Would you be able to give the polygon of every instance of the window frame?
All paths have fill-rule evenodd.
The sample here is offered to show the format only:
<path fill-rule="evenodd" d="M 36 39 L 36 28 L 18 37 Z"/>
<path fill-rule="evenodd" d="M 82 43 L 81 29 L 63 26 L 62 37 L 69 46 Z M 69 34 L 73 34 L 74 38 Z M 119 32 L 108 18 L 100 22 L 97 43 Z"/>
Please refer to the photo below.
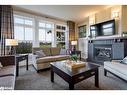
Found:
<path fill-rule="evenodd" d="M 18 14 L 14 14 L 14 18 L 15 20 L 15 17 L 22 19 L 23 19 L 23 24 L 17 23 L 16 24 L 14 20 L 14 28 L 14 30 L 16 26 L 19 27 L 23 27 L 23 32 L 24 36 L 23 34 L 23 40 L 16 39 L 20 42 L 32 42 L 34 39 L 33 32 L 34 34 L 34 18 L 29 16 Z M 31 28 L 32 30 L 32 39 L 30 40 L 26 40 L 25 37 L 26 39 L 25 30 L 27 28 Z M 29 20 L 32 21 L 32 25 L 25 24 L 25 20 Z M 15 30 L 14 32 L 14 37 L 15 35 Z"/>
<path fill-rule="evenodd" d="M 53 35 L 54 27 L 53 28 L 54 24 L 54 23 L 47 21 L 39 19 L 38 22 L 38 32 L 40 32 L 39 29 L 44 29 L 45 31 L 45 41 L 41 41 L 39 37 L 39 43 L 43 42 L 46 43 L 52 43 L 52 39 L 51 38 L 51 42 L 46 40 L 46 34 L 48 30 L 51 30 L 52 31 L 51 36 Z M 45 27 L 41 27 L 40 28 L 39 23 L 45 23 Z M 51 24 L 52 26 L 52 28 L 48 28 L 47 29 L 46 24 Z"/>

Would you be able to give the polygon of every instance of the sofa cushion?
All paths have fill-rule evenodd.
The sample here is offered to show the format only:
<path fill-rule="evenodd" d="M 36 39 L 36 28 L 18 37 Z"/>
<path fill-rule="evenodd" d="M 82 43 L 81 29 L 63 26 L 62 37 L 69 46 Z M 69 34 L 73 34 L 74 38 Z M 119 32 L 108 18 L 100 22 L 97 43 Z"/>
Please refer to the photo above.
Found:
<path fill-rule="evenodd" d="M 68 55 L 57 55 L 59 56 L 54 56 L 54 59 L 57 61 L 65 60 L 70 58 L 70 56 Z"/>
<path fill-rule="evenodd" d="M 119 63 L 120 62 L 104 62 L 104 68 L 106 69 L 108 67 L 117 72 L 121 73 L 125 75 L 127 75 L 127 65 Z"/>
<path fill-rule="evenodd" d="M 13 90 L 15 85 L 15 77 L 13 76 L 6 76 L 4 77 L 0 77 L 0 90 Z"/>
<path fill-rule="evenodd" d="M 35 54 L 37 50 L 38 51 L 42 50 L 42 49 L 38 47 L 34 47 L 33 49 L 32 47 L 32 53 Z"/>
<path fill-rule="evenodd" d="M 37 59 L 37 63 L 40 63 L 51 62 L 55 60 L 53 56 L 45 56 L 47 57 L 39 58 Z"/>
<path fill-rule="evenodd" d="M 61 47 L 60 51 L 60 55 L 66 55 L 66 49 L 62 49 Z"/>
<path fill-rule="evenodd" d="M 32 51 L 34 55 L 36 51 L 44 50 L 43 51 L 46 56 L 51 56 L 51 52 L 50 48 L 44 48 L 38 47 L 34 47 L 33 49 L 32 47 Z"/>
<path fill-rule="evenodd" d="M 2 76 L 9 75 L 13 75 L 14 76 L 15 75 L 16 67 L 14 65 L 10 65 L 8 66 L 2 67 L 0 70 L 0 78 Z"/>
<path fill-rule="evenodd" d="M 44 50 L 38 50 L 40 51 L 36 51 L 35 54 L 36 54 L 38 58 L 45 57 L 46 56 L 44 52 L 42 51 Z"/>
<path fill-rule="evenodd" d="M 57 55 L 61 54 L 60 53 L 60 48 L 54 47 L 52 47 L 51 50 L 51 54 L 52 56 Z"/>
<path fill-rule="evenodd" d="M 50 48 L 42 48 L 43 51 L 46 56 L 51 56 L 51 52 Z"/>
<path fill-rule="evenodd" d="M 69 55 L 58 55 L 54 56 L 48 56 L 41 58 L 37 59 L 37 64 L 42 63 L 51 62 L 63 60 L 69 59 Z"/>

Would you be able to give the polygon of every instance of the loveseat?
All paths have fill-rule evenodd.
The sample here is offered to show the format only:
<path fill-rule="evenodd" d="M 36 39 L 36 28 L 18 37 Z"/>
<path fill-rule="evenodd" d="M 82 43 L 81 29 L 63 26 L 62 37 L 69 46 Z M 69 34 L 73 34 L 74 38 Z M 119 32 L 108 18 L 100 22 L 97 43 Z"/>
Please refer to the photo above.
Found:
<path fill-rule="evenodd" d="M 109 72 L 114 75 L 122 79 L 127 81 L 127 64 L 125 64 L 121 63 L 121 60 L 116 60 L 118 61 L 110 61 L 112 62 L 108 61 L 105 61 L 104 64 L 104 74 L 106 77 L 107 73 L 108 72 Z"/>
<path fill-rule="evenodd" d="M 15 82 L 16 72 L 15 60 L 15 56 L 0 56 L 0 65 L 1 63 L 0 72 L 0 90 L 13 90 L 15 86 Z"/>
<path fill-rule="evenodd" d="M 34 47 L 32 50 L 33 54 L 36 56 L 34 64 L 33 64 L 37 71 L 39 71 L 43 69 L 45 69 L 50 67 L 50 63 L 53 62 L 58 61 L 65 60 L 70 58 L 70 55 L 66 53 L 66 49 L 57 48 L 57 47 L 46 48 L 42 48 Z M 39 51 L 42 50 L 45 55 L 44 57 L 38 57 L 36 54 L 37 51 Z"/>

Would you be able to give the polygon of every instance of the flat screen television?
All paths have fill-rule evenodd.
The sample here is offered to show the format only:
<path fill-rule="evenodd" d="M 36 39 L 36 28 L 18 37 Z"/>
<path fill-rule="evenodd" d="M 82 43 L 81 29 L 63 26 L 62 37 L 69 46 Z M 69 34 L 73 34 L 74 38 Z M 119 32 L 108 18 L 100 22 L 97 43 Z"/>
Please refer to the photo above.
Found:
<path fill-rule="evenodd" d="M 93 25 L 90 26 L 90 29 L 91 37 L 100 36 L 108 36 L 116 34 L 115 33 L 115 20 L 112 20 L 108 21 L 100 23 Z"/>
<path fill-rule="evenodd" d="M 111 20 L 111 21 L 106 22 L 102 24 L 101 28 L 102 32 L 102 35 L 106 36 L 110 35 L 114 35 L 115 33 L 115 20 Z"/>

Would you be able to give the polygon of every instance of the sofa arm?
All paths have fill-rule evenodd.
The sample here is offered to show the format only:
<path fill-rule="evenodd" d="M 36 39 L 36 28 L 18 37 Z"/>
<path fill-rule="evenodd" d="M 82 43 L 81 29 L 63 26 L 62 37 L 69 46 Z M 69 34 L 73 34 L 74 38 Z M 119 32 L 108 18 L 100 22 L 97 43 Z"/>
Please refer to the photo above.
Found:
<path fill-rule="evenodd" d="M 11 56 L 13 55 L 9 56 L 0 56 L 0 62 L 3 66 L 14 65 L 15 65 L 16 60 L 15 62 L 15 56 Z"/>

